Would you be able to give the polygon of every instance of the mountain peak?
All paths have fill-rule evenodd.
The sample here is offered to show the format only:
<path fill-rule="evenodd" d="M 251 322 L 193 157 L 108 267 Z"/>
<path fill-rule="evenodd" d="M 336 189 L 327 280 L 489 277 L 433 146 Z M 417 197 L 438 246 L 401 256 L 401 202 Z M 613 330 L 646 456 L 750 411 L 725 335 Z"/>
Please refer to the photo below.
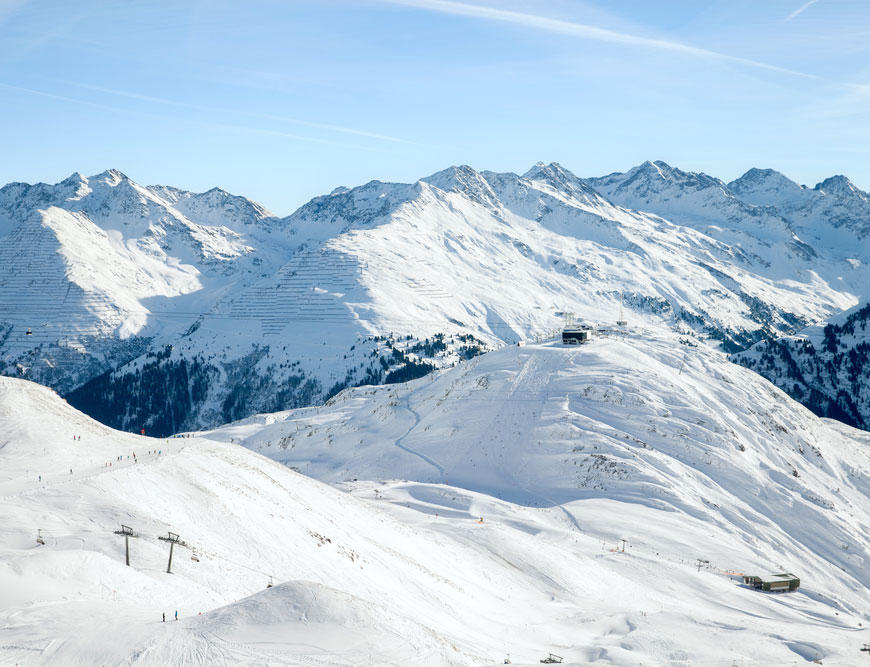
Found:
<path fill-rule="evenodd" d="M 694 191 L 706 189 L 712 187 L 725 187 L 721 181 L 702 172 L 686 172 L 672 166 L 661 160 L 646 161 L 623 174 L 617 173 L 598 179 L 590 179 L 594 187 L 601 183 L 618 183 L 620 189 L 634 189 L 641 187 L 645 190 L 651 187 L 656 191 L 673 186 Z"/>
<path fill-rule="evenodd" d="M 857 194 L 859 191 L 849 179 L 843 175 L 834 175 L 817 184 L 813 189 L 831 195 L 846 195 Z"/>
<path fill-rule="evenodd" d="M 80 172 L 76 171 L 69 176 L 61 181 L 59 184 L 64 185 L 79 183 L 84 183 L 86 180 L 81 174 Z"/>
<path fill-rule="evenodd" d="M 87 179 L 76 171 L 66 178 L 57 184 L 57 187 L 67 199 L 79 199 L 91 191 Z"/>
<path fill-rule="evenodd" d="M 728 184 L 729 189 L 735 190 L 742 190 L 760 187 L 772 188 L 786 187 L 788 188 L 799 187 L 797 183 L 789 179 L 780 172 L 770 168 L 759 168 L 753 167 L 748 170 L 741 176 Z"/>
<path fill-rule="evenodd" d="M 113 168 L 105 171 L 88 179 L 90 181 L 96 181 L 105 183 L 111 186 L 115 186 L 122 182 L 131 180 L 124 174 L 118 170 Z"/>
<path fill-rule="evenodd" d="M 540 161 L 522 175 L 522 177 L 533 180 L 541 180 L 541 178 L 547 179 L 555 177 L 562 181 L 567 178 L 578 180 L 576 176 L 557 162 L 552 162 L 548 164 Z"/>
<path fill-rule="evenodd" d="M 740 178 L 735 181 L 741 181 L 748 182 L 767 181 L 771 179 L 775 179 L 786 178 L 782 173 L 770 168 L 760 168 L 752 167 L 743 174 Z"/>
<path fill-rule="evenodd" d="M 419 180 L 447 192 L 458 192 L 485 206 L 493 206 L 497 205 L 498 200 L 490 185 L 480 173 L 468 165 L 455 165 Z"/>
<path fill-rule="evenodd" d="M 677 168 L 676 169 L 667 163 L 661 160 L 650 161 L 648 160 L 628 171 L 628 174 L 641 174 L 665 180 L 678 180 L 680 176 L 688 175 Z"/>
<path fill-rule="evenodd" d="M 447 168 L 434 173 L 428 177 L 421 179 L 423 181 L 437 186 L 437 182 L 449 182 L 455 179 L 466 180 L 474 180 L 482 178 L 479 172 L 470 166 L 465 164 L 461 165 L 453 165 Z"/>
<path fill-rule="evenodd" d="M 772 205 L 779 206 L 803 201 L 806 195 L 806 188 L 791 180 L 778 171 L 767 168 L 751 168 L 738 178 L 727 184 L 728 190 L 742 200 L 748 203 L 756 205 Z"/>
<path fill-rule="evenodd" d="M 601 195 L 570 171 L 566 169 L 556 162 L 548 164 L 538 162 L 522 176 L 526 179 L 545 183 L 559 191 L 571 195 L 576 199 L 583 198 L 590 200 L 600 200 Z"/>

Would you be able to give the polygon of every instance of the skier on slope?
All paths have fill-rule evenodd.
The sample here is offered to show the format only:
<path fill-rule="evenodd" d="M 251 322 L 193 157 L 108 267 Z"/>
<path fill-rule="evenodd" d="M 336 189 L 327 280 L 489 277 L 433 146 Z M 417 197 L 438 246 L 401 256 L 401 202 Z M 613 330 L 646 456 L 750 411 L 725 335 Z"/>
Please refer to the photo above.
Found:
<path fill-rule="evenodd" d="M 178 618 L 178 612 L 179 611 L 175 610 L 175 619 L 177 622 Z"/>

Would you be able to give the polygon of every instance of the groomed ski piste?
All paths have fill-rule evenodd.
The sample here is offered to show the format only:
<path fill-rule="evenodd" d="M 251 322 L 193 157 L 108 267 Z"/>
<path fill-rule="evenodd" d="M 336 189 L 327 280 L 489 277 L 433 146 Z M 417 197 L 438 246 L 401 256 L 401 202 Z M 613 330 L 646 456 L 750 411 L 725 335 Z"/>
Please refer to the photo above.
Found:
<path fill-rule="evenodd" d="M 728 362 L 723 354 L 662 330 L 629 329 L 577 347 L 550 343 L 504 348 L 408 384 L 345 390 L 325 406 L 253 417 L 210 432 L 161 440 L 113 431 L 78 413 L 45 387 L 0 377 L 0 664 L 121 664 L 460 665 L 535 664 L 552 652 L 569 664 L 664 665 L 855 665 L 868 638 L 870 435 L 817 418 L 757 375 Z M 737 574 L 796 573 L 802 584 L 796 592 L 771 594 L 745 587 Z M 170 530 L 186 543 L 175 546 L 171 574 L 166 573 Z M 121 524 L 134 529 L 127 568 Z"/>

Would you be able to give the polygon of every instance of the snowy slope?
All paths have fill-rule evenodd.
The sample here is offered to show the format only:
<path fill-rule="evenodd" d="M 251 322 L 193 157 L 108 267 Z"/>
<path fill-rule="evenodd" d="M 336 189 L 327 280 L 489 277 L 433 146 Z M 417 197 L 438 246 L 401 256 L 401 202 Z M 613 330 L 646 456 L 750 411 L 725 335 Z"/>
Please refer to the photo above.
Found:
<path fill-rule="evenodd" d="M 625 336 L 603 338 L 577 349 L 556 344 L 504 348 L 451 370 L 403 386 L 346 390 L 324 407 L 253 417 L 204 435 L 244 445 L 320 479 L 334 482 L 399 478 L 431 485 L 448 484 L 483 493 L 533 507 L 558 507 L 580 532 L 599 534 L 610 544 L 623 536 L 644 551 L 712 560 L 719 568 L 748 572 L 766 568 L 800 570 L 811 597 L 864 600 L 870 579 L 870 543 L 866 538 L 870 495 L 867 438 L 833 422 L 823 422 L 756 375 L 727 361 L 723 354 L 653 330 L 635 331 Z M 424 509 L 431 498 L 410 493 L 410 508 Z M 428 511 L 480 513 L 468 504 Z M 346 482 L 350 489 L 372 488 L 361 482 Z"/>
<path fill-rule="evenodd" d="M 269 218 L 269 213 L 251 203 L 218 190 L 199 195 L 173 190 L 142 187 L 113 169 L 88 179 L 76 174 L 55 185 L 13 183 L 0 189 L 0 304 L 3 331 L 2 348 L 3 372 L 28 377 L 68 391 L 110 367 L 144 353 L 150 343 L 159 345 L 178 336 L 234 282 L 246 283 L 283 254 L 280 233 L 259 223 Z"/>
<path fill-rule="evenodd" d="M 601 497 L 682 514 L 731 530 L 764 550 L 788 545 L 805 558 L 820 559 L 847 569 L 855 590 L 870 584 L 869 543 L 863 538 L 868 514 L 867 450 L 842 436 L 756 374 L 729 362 L 723 354 L 661 331 L 650 329 L 605 337 L 578 349 L 558 343 L 504 348 L 450 370 L 402 386 L 346 390 L 323 407 L 249 418 L 208 433 L 209 437 L 240 443 L 325 481 L 400 477 L 430 483 L 447 483 L 524 504 L 544 506 Z"/>
<path fill-rule="evenodd" d="M 782 450 L 763 473 L 770 476 L 764 489 L 753 489 L 757 474 L 742 482 L 743 505 L 715 487 L 735 490 L 739 475 L 715 464 L 736 461 L 736 449 L 720 452 L 710 445 L 666 448 L 657 456 L 672 459 L 669 479 L 660 478 L 660 493 L 644 501 L 606 473 L 600 479 L 612 490 L 579 496 L 564 507 L 532 508 L 438 483 L 379 481 L 349 483 L 341 492 L 240 447 L 199 437 L 159 440 L 115 432 L 72 410 L 44 387 L 0 377 L 0 423 L 5 438 L 0 451 L 0 587 L 0 662 L 14 664 L 267 664 L 493 665 L 509 654 L 515 664 L 536 664 L 551 651 L 570 663 L 647 664 L 784 664 L 820 658 L 826 664 L 853 664 L 866 633 L 866 525 L 837 557 L 823 543 L 867 511 L 866 498 L 845 468 L 844 457 L 866 478 L 866 441 L 841 426 L 838 432 L 816 421 L 813 426 L 831 440 L 822 449 L 823 459 L 803 460 L 777 435 Z M 379 402 L 383 391 L 421 411 L 425 396 L 453 378 L 457 418 L 482 412 L 465 393 L 496 392 L 515 385 L 514 401 L 548 381 L 582 380 L 561 349 L 545 347 L 505 349 L 431 380 L 375 391 L 371 397 L 340 396 L 332 408 L 271 417 L 279 427 L 303 418 L 317 429 L 311 438 L 321 440 L 329 420 L 361 401 Z M 741 587 L 724 570 L 762 570 L 781 567 L 798 570 L 802 590 L 788 595 L 767 595 Z M 596 426 L 600 435 L 585 438 L 588 447 L 628 450 L 605 429 L 626 409 L 604 392 L 579 398 L 595 408 L 579 426 Z M 771 474 L 791 462 L 800 468 L 806 491 L 830 498 L 826 483 L 839 482 L 838 517 L 832 528 L 814 522 L 824 510 L 800 500 L 799 487 Z M 808 522 L 800 529 L 754 511 L 746 497 L 760 491 L 762 507 L 779 508 L 787 497 L 798 503 L 792 512 Z M 568 430 L 571 423 L 535 404 L 536 418 L 518 417 L 491 433 L 506 437 L 525 422 Z M 426 412 L 399 446 L 435 455 L 447 471 L 445 453 L 426 445 Z M 415 470 L 415 455 L 402 453 L 364 466 L 393 475 Z M 695 382 L 702 366 L 722 370 L 708 352 L 700 350 L 673 382 Z M 659 416 L 659 436 L 644 435 L 656 448 L 691 407 L 671 405 L 674 417 Z M 172 576 L 165 573 L 167 545 L 155 538 L 172 530 L 194 549 L 175 548 Z M 379 405 L 381 439 L 389 440 L 402 406 Z M 123 538 L 112 533 L 122 522 L 134 528 L 130 568 L 124 566 Z M 698 511 L 691 493 L 706 478 L 705 497 L 723 504 Z M 565 495 L 558 469 L 536 492 Z M 758 446 L 740 454 L 757 460 L 764 452 L 738 425 L 739 441 Z M 321 455 L 338 462 L 345 446 L 338 441 Z M 480 484 L 502 484 L 500 472 L 489 477 L 480 465 Z M 682 425 L 694 438 L 704 427 L 689 420 Z M 703 448 L 711 451 L 712 464 L 694 460 Z M 706 465 L 717 471 L 703 477 L 691 470 Z M 558 443 L 548 443 L 541 457 L 549 460 Z M 648 462 L 656 454 L 633 444 Z M 629 539 L 624 551 L 615 550 L 621 537 Z M 270 574 L 276 585 L 264 590 Z M 34 542 L 40 528 L 44 545 Z"/>
<path fill-rule="evenodd" d="M 680 171 L 662 163 L 647 163 L 628 173 L 583 181 L 558 164 L 538 164 L 522 176 L 454 166 L 412 184 L 371 183 L 316 198 L 287 218 L 275 218 L 259 205 L 216 188 L 200 195 L 164 186 L 141 187 L 115 170 L 86 179 L 76 174 L 55 186 L 12 184 L 0 190 L 0 263 L 0 347 L 5 373 L 41 381 L 63 391 L 75 405 L 114 427 L 163 434 L 222 423 L 259 412 L 316 404 L 348 386 L 387 382 L 419 376 L 485 349 L 532 338 L 559 325 L 565 310 L 585 320 L 608 322 L 618 318 L 620 298 L 633 321 L 698 333 L 731 351 L 802 329 L 855 305 L 870 279 L 863 247 L 842 240 L 861 233 L 853 224 L 838 225 L 839 245 L 808 244 L 780 209 L 743 201 L 718 179 Z M 861 217 L 862 192 L 836 205 Z M 775 205 L 795 199 L 780 178 Z"/>

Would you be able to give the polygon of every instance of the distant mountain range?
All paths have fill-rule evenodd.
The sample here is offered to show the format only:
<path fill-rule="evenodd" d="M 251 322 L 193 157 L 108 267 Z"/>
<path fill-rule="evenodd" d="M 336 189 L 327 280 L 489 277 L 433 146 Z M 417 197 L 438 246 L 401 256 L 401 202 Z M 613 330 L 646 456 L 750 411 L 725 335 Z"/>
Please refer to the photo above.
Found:
<path fill-rule="evenodd" d="M 142 187 L 114 169 L 86 179 L 77 173 L 55 185 L 12 183 L 0 190 L 0 372 L 50 385 L 87 413 L 114 427 L 160 435 L 223 423 L 256 413 L 320 403 L 347 386 L 402 381 L 490 349 L 551 331 L 567 311 L 586 321 L 609 324 L 618 318 L 621 302 L 632 325 L 668 326 L 687 338 L 705 339 L 733 353 L 773 343 L 866 302 L 870 275 L 870 197 L 839 175 L 808 189 L 771 170 L 753 169 L 732 183 L 649 161 L 627 172 L 583 180 L 557 164 L 538 164 L 522 175 L 452 167 L 410 184 L 373 182 L 317 197 L 286 218 L 278 218 L 254 202 L 215 188 L 200 195 L 165 186 Z M 817 401 L 769 371 L 768 377 L 813 408 L 827 414 Z M 818 391 L 854 393 L 838 377 L 810 384 Z M 759 371 L 762 346 L 735 358 Z"/>

